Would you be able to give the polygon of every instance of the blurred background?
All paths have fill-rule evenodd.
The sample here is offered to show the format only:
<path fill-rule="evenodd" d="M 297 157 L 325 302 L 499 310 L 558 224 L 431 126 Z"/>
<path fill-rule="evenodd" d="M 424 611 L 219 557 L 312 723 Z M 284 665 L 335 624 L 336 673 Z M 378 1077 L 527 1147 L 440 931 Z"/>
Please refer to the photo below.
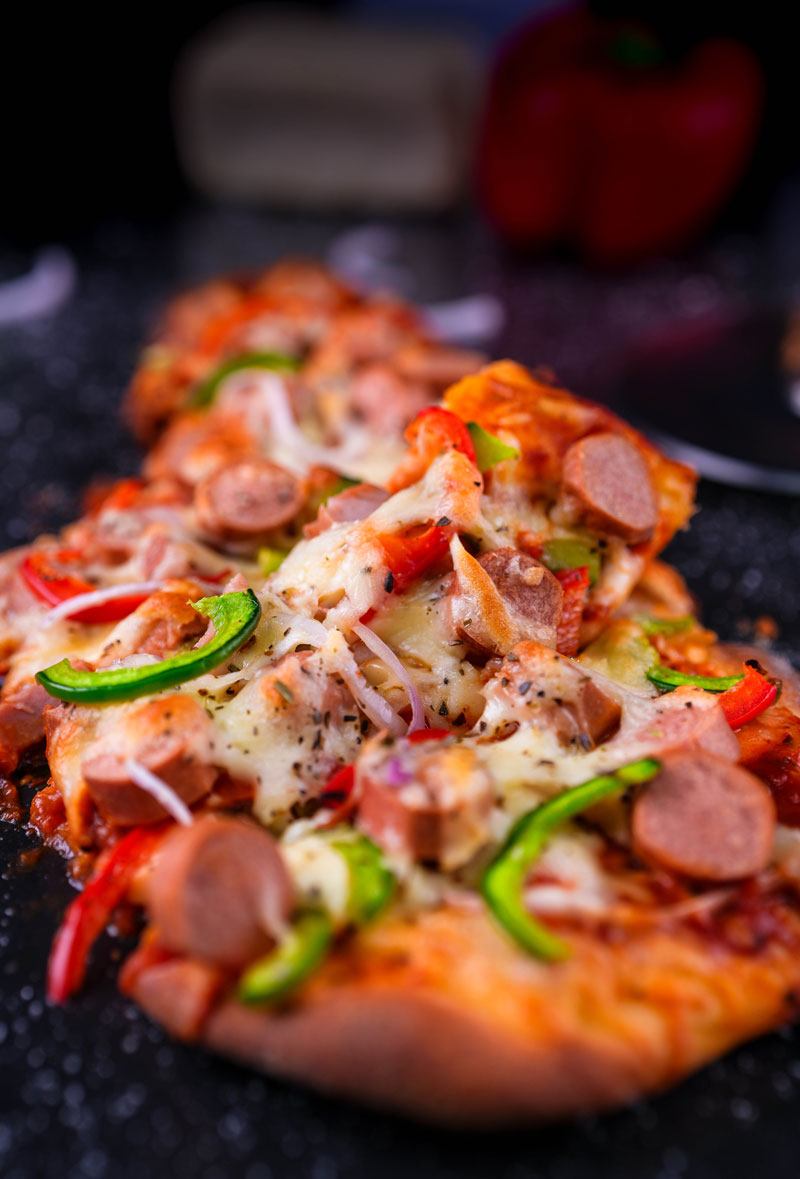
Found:
<path fill-rule="evenodd" d="M 169 293 L 218 271 L 258 268 L 287 252 L 322 256 L 361 288 L 388 288 L 433 307 L 433 320 L 445 334 L 531 364 L 546 364 L 577 391 L 613 404 L 715 480 L 797 494 L 800 484 L 800 197 L 791 40 L 780 22 L 742 6 L 532 2 L 528 0 L 325 0 L 315 3 L 238 5 L 202 0 L 189 7 L 168 5 L 100 10 L 6 5 L 0 47 L 4 118 L 0 224 L 0 323 L 34 323 L 71 299 L 89 299 L 67 337 L 89 331 L 87 315 L 129 372 L 139 345 Z M 126 301 L 125 323 L 103 320 Z"/>

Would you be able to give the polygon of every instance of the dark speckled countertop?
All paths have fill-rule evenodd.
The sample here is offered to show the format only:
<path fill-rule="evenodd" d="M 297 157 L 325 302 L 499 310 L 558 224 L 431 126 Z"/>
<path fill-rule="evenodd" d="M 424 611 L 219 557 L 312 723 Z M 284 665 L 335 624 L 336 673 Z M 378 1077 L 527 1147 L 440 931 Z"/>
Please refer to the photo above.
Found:
<path fill-rule="evenodd" d="M 619 1114 L 535 1132 L 476 1137 L 433 1131 L 312 1095 L 173 1044 L 114 989 L 113 968 L 121 950 L 107 938 L 96 955 L 86 989 L 68 1009 L 50 1009 L 43 998 L 43 974 L 50 940 L 71 891 L 58 858 L 46 852 L 32 867 L 21 854 L 36 844 L 21 830 L 0 823 L 0 1174 L 5 1179 L 123 1179 L 167 1175 L 174 1179 L 407 1179 L 470 1179 L 492 1175 L 492 1179 L 704 1179 L 796 1178 L 800 1104 L 800 1035 L 791 1028 L 744 1047 L 660 1099 L 642 1102 Z M 324 253 L 343 224 L 286 221 L 195 207 L 168 224 L 141 229 L 122 222 L 104 225 L 70 248 L 79 268 L 76 293 L 60 310 L 35 322 L 0 329 L 0 532 L 6 546 L 64 522 L 78 511 L 80 489 L 93 474 L 132 471 L 139 456 L 117 418 L 118 400 L 148 327 L 169 292 L 216 271 L 261 265 L 287 252 Z M 493 351 L 532 363 L 547 362 L 581 393 L 603 394 L 613 387 L 620 346 L 661 316 L 724 304 L 768 283 L 786 283 L 786 254 L 747 242 L 719 243 L 700 260 L 661 264 L 622 280 L 576 274 L 564 263 L 512 266 L 467 218 L 447 225 L 402 225 L 399 230 L 411 297 L 436 300 L 479 289 L 497 294 L 512 310 Z M 741 637 L 759 615 L 770 614 L 781 628 L 779 649 L 800 663 L 800 501 L 703 485 L 692 530 L 675 540 L 669 554 L 703 600 L 705 621 L 727 638 Z M 0 277 L 9 277 L 25 260 L 0 252 Z"/>

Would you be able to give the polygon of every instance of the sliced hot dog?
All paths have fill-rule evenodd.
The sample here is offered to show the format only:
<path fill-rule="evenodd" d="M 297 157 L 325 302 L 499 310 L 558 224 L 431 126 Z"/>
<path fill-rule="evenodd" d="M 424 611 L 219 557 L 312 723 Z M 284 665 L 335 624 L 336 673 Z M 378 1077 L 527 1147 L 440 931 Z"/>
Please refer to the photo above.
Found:
<path fill-rule="evenodd" d="M 553 730 L 562 744 L 588 750 L 606 741 L 619 727 L 621 715 L 620 703 L 600 687 L 580 664 L 541 645 L 524 641 L 516 646 L 483 690 L 487 702 L 481 722 L 481 731 L 491 736 L 493 729 L 502 731 L 510 721 Z"/>
<path fill-rule="evenodd" d="M 731 881 L 753 875 L 766 867 L 771 857 L 775 828 L 775 807 L 768 788 L 757 778 L 739 766 L 702 752 L 673 753 L 664 759 L 661 772 L 644 787 L 634 806 L 632 821 L 633 846 L 640 857 L 682 875 L 705 881 Z"/>
<path fill-rule="evenodd" d="M 207 963 L 184 958 L 172 958 L 140 972 L 131 983 L 129 991 L 146 1010 L 165 1027 L 169 1034 L 183 1040 L 192 1040 L 197 1037 L 225 981 L 224 972 Z"/>
<path fill-rule="evenodd" d="M 384 740 L 377 741 L 358 767 L 359 826 L 388 853 L 419 861 L 434 862 L 448 870 L 466 863 L 486 841 L 494 791 L 492 781 L 473 751 L 462 746 L 411 745 L 402 739 L 387 747 Z"/>
<path fill-rule="evenodd" d="M 648 464 L 634 444 L 621 435 L 605 432 L 587 436 L 574 443 L 564 457 L 560 506 L 572 520 L 582 521 L 598 531 L 612 533 L 631 543 L 643 542 L 652 535 L 658 521 L 658 506 Z"/>
<path fill-rule="evenodd" d="M 84 760 L 81 768 L 84 779 L 100 814 L 109 821 L 124 826 L 157 823 L 169 817 L 161 804 L 132 780 L 126 766 L 126 760 L 131 757 L 162 779 L 187 805 L 191 805 L 209 793 L 217 776 L 218 770 L 210 764 L 209 721 L 201 706 L 188 697 L 176 695 L 153 700 L 125 718 L 121 727 Z"/>
<path fill-rule="evenodd" d="M 455 574 L 454 589 L 449 601 L 450 616 L 457 636 L 474 650 L 483 654 L 506 654 L 515 643 L 526 640 L 555 648 L 562 605 L 563 593 L 557 578 L 532 557 L 509 547 L 486 553 L 476 560 L 456 540 L 452 546 Z"/>
<path fill-rule="evenodd" d="M 539 562 L 529 555 L 511 548 L 505 548 L 486 553 L 478 561 L 497 588 L 509 614 L 519 630 L 521 638 L 550 647 L 555 647 L 557 629 L 561 613 L 563 593 L 558 579 Z"/>
<path fill-rule="evenodd" d="M 16 686 L 0 703 L 0 772 L 9 773 L 16 768 L 21 754 L 44 737 L 43 710 L 54 703 L 53 698 L 35 681 L 27 681 Z"/>
<path fill-rule="evenodd" d="M 303 495 L 301 485 L 292 473 L 279 465 L 262 458 L 247 458 L 219 468 L 200 483 L 195 490 L 195 506 L 200 527 L 221 543 L 256 542 L 271 531 L 289 522 L 302 507 Z"/>
<path fill-rule="evenodd" d="M 359 483 L 330 498 L 320 508 L 315 520 L 304 526 L 304 535 L 309 538 L 316 536 L 330 528 L 334 523 L 359 521 L 369 516 L 389 498 L 388 492 L 370 483 Z"/>
<path fill-rule="evenodd" d="M 189 827 L 176 828 L 165 840 L 148 885 L 148 908 L 151 921 L 157 927 L 160 940 L 169 950 L 223 966 L 239 968 L 270 949 L 280 935 L 294 904 L 293 886 L 273 837 L 265 830 L 244 820 L 206 815 Z"/>
<path fill-rule="evenodd" d="M 202 635 L 207 626 L 207 620 L 193 608 L 187 598 L 199 597 L 199 590 L 193 582 L 176 582 L 171 583 L 172 587 L 152 594 L 132 613 L 116 625 L 96 662 L 96 668 L 106 667 L 118 660 L 134 654 L 152 654 L 161 660 L 177 649 L 185 642 Z"/>
<path fill-rule="evenodd" d="M 430 391 L 423 383 L 400 375 L 394 366 L 384 362 L 374 362 L 363 367 L 351 377 L 349 396 L 350 404 L 356 415 L 378 434 L 388 437 L 399 434 L 414 416 L 431 401 Z"/>

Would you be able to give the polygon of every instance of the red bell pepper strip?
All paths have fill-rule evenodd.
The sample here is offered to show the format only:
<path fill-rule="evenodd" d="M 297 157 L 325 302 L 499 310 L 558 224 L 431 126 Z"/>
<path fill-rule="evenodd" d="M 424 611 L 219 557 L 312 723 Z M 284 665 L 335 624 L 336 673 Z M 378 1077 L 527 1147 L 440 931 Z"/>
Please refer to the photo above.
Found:
<path fill-rule="evenodd" d="M 34 550 L 25 558 L 20 567 L 20 572 L 29 589 L 41 600 L 50 606 L 55 606 L 73 597 L 95 591 L 98 587 L 80 578 L 60 571 L 56 565 L 79 559 L 80 554 L 70 550 L 61 550 L 51 555 L 43 550 Z M 71 620 L 89 624 L 99 624 L 118 621 L 126 617 L 146 600 L 147 595 L 135 594 L 110 600 L 102 604 L 84 609 L 71 616 Z"/>
<path fill-rule="evenodd" d="M 388 534 L 378 537 L 384 552 L 389 571 L 387 578 L 386 587 L 389 592 L 402 592 L 446 555 L 453 530 L 451 526 L 443 525 L 433 525 L 418 535 L 404 537 Z"/>
<path fill-rule="evenodd" d="M 52 945 L 47 972 L 47 996 L 52 1003 L 63 1003 L 79 990 L 83 982 L 92 946 L 109 921 L 114 910 L 124 898 L 136 874 L 149 858 L 162 837 L 165 828 L 160 825 L 152 828 L 135 828 L 99 857 L 94 872 L 82 891 L 70 904 Z"/>
<path fill-rule="evenodd" d="M 322 808 L 330 813 L 329 818 L 321 814 L 319 818 L 325 821 L 315 823 L 318 829 L 335 826 L 346 820 L 356 810 L 356 800 L 354 792 L 355 782 L 355 767 L 352 763 L 342 767 L 331 776 L 325 785 L 319 799 Z"/>
<path fill-rule="evenodd" d="M 137 477 L 128 477 L 118 481 L 111 487 L 106 495 L 97 505 L 97 511 L 103 511 L 110 509 L 122 511 L 131 508 L 137 501 L 144 487 L 144 480 Z"/>
<path fill-rule="evenodd" d="M 84 507 L 87 515 L 94 517 L 107 508 L 119 510 L 125 510 L 132 507 L 136 502 L 144 487 L 144 481 L 137 477 L 126 477 L 110 483 L 100 483 L 89 487 L 84 497 Z"/>
<path fill-rule="evenodd" d="M 534 19 L 516 31 L 501 51 L 489 88 L 479 151 L 478 184 L 483 207 L 495 227 L 512 242 L 534 248 L 571 240 L 589 257 L 607 263 L 625 262 L 682 245 L 705 226 L 735 188 L 751 154 L 762 118 L 763 76 L 756 56 L 743 44 L 720 38 L 699 42 L 681 61 L 667 62 L 655 38 L 646 29 L 595 15 L 586 4 L 574 4 Z"/>
<path fill-rule="evenodd" d="M 720 695 L 719 699 L 728 722 L 733 729 L 738 729 L 758 716 L 774 703 L 778 695 L 778 685 L 768 680 L 758 668 L 749 663 L 744 663 L 744 679 Z"/>
<path fill-rule="evenodd" d="M 415 730 L 406 737 L 409 743 L 415 745 L 444 739 L 453 735 L 450 730 L 437 728 L 427 728 Z"/>
<path fill-rule="evenodd" d="M 323 789 L 320 799 L 324 806 L 340 808 L 349 802 L 354 786 L 354 764 L 349 764 L 342 767 L 332 775 Z"/>
<path fill-rule="evenodd" d="M 438 455 L 448 449 L 456 450 L 465 455 L 472 463 L 477 462 L 472 438 L 466 424 L 456 414 L 437 406 L 431 406 L 422 410 L 406 429 L 404 436 L 410 448 L 387 482 L 387 489 L 392 493 L 409 486 L 421 478 Z"/>
<path fill-rule="evenodd" d="M 562 610 L 557 632 L 557 649 L 559 653 L 573 657 L 578 652 L 580 631 L 586 599 L 590 585 L 590 574 L 588 566 L 582 566 L 578 568 L 558 571 L 555 575 L 561 584 L 563 592 Z"/>
<path fill-rule="evenodd" d="M 264 295 L 253 295 L 242 299 L 234 308 L 215 317 L 205 326 L 200 339 L 200 351 L 212 355 L 220 352 L 234 331 L 242 325 L 275 308 L 275 297 Z"/>

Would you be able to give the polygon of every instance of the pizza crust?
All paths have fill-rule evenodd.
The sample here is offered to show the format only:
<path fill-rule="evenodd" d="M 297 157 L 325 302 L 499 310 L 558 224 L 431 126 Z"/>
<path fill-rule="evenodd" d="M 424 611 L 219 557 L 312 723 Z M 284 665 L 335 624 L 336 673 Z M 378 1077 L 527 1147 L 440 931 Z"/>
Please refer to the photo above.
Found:
<path fill-rule="evenodd" d="M 203 1046 L 230 1058 L 319 1090 L 442 1124 L 489 1127 L 547 1120 L 615 1107 L 670 1084 L 745 1039 L 778 1026 L 793 1015 L 800 986 L 800 957 L 790 943 L 800 941 L 800 918 L 787 904 L 782 912 L 788 939 L 752 953 L 736 952 L 683 924 L 634 932 L 614 944 L 590 932 L 568 932 L 574 955 L 564 964 L 545 964 L 522 956 L 484 913 L 446 907 L 410 921 L 390 918 L 342 946 L 285 1009 L 246 1008 L 230 996 L 215 1007 L 197 1037 Z M 148 982 L 146 970 L 133 985 L 132 995 L 152 1014 L 164 1018 L 164 998 Z"/>

